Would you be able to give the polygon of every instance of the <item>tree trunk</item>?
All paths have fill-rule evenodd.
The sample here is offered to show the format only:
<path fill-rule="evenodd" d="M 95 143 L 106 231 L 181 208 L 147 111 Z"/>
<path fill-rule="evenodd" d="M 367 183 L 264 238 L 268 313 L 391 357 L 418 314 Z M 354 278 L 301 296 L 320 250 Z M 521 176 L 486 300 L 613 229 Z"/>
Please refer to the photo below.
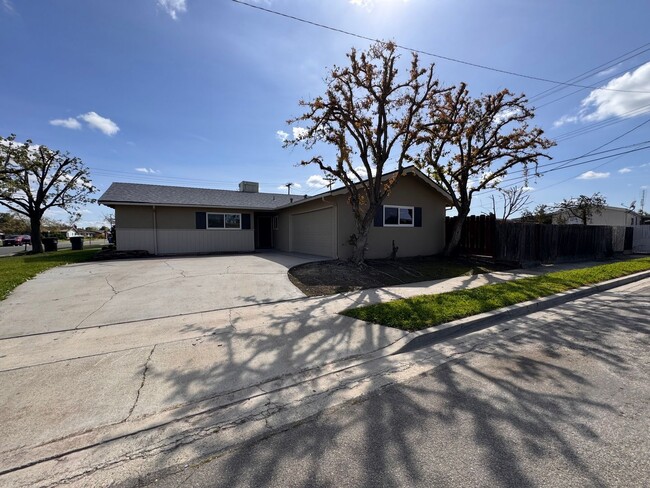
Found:
<path fill-rule="evenodd" d="M 363 264 L 365 260 L 365 253 L 369 235 L 370 225 L 363 225 L 358 226 L 355 243 L 351 260 L 353 263 L 359 266 Z"/>
<path fill-rule="evenodd" d="M 351 260 L 356 265 L 360 266 L 364 263 L 370 228 L 373 223 L 376 209 L 376 205 L 370 205 L 370 207 L 366 212 L 362 219 L 356 221 L 356 239 Z"/>
<path fill-rule="evenodd" d="M 456 250 L 461 238 L 462 231 L 466 218 L 469 213 L 469 209 L 466 209 L 459 212 L 458 216 L 453 229 L 451 238 L 447 244 L 444 251 L 444 256 L 448 257 L 452 255 Z"/>
<path fill-rule="evenodd" d="M 30 219 L 31 235 L 32 253 L 43 253 L 43 247 L 41 237 L 41 219 L 37 217 L 31 217 Z"/>

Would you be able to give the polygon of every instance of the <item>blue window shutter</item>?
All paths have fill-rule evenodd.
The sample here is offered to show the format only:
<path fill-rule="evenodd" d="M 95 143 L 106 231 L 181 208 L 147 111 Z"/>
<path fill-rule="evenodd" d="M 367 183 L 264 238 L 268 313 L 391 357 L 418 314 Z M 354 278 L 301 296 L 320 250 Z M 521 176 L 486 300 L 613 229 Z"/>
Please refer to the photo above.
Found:
<path fill-rule="evenodd" d="M 247 230 L 251 229 L 251 215 L 246 213 L 243 213 L 241 219 L 241 228 L 245 230 Z"/>
<path fill-rule="evenodd" d="M 196 212 L 196 229 L 206 229 L 206 212 Z"/>
<path fill-rule="evenodd" d="M 383 211 L 384 207 L 381 205 L 376 208 L 376 212 L 374 218 L 374 226 L 377 227 L 383 227 L 384 220 Z"/>
<path fill-rule="evenodd" d="M 414 210 L 414 226 L 417 227 L 422 227 L 422 208 L 420 207 L 415 207 Z"/>

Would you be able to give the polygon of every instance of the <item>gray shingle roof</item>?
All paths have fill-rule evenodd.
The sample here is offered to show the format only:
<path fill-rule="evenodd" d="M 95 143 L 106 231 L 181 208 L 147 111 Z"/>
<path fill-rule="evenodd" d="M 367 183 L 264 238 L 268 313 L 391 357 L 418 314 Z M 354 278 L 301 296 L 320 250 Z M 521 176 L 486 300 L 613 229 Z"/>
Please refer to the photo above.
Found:
<path fill-rule="evenodd" d="M 284 194 L 260 193 L 250 193 L 237 191 L 155 185 L 128 183 L 112 183 L 106 192 L 99 198 L 99 203 L 108 204 L 134 204 L 180 206 L 213 207 L 252 209 L 273 209 L 290 203 L 290 198 L 295 197 Z"/>

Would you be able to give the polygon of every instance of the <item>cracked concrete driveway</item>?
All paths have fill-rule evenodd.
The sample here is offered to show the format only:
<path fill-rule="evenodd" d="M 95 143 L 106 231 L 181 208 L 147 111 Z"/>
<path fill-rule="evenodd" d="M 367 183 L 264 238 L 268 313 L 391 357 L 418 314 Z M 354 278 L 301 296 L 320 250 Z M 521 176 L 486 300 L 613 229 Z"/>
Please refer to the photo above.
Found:
<path fill-rule="evenodd" d="M 290 282 L 287 276 L 287 268 L 316 259 L 305 256 L 276 253 L 262 253 L 253 255 L 233 255 L 178 257 L 86 263 L 55 268 L 40 275 L 17 288 L 13 294 L 0 304 L 0 338 L 76 329 L 217 310 L 253 304 L 268 303 L 303 297 L 303 293 Z"/>

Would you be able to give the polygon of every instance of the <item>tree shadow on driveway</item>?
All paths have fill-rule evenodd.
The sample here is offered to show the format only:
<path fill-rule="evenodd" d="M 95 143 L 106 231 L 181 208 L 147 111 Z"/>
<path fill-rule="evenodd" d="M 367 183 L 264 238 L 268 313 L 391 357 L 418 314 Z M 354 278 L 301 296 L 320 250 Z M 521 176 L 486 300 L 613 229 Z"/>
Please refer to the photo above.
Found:
<path fill-rule="evenodd" d="M 626 429 L 625 417 L 633 418 L 639 407 L 621 392 L 632 391 L 648 379 L 648 365 L 641 360 L 650 346 L 649 297 L 605 293 L 598 303 L 589 298 L 566 304 L 560 312 L 509 321 L 498 326 L 503 337 L 495 335 L 484 341 L 479 335 L 459 338 L 431 347 L 455 358 L 407 384 L 386 387 L 380 378 L 370 378 L 376 393 L 292 426 L 289 430 L 270 431 L 267 438 L 222 454 L 211 461 L 199 463 L 169 478 L 169 483 L 198 483 L 209 478 L 212 486 L 262 486 L 276 483 L 288 486 L 338 486 L 343 478 L 351 486 L 431 486 L 488 485 L 520 487 L 578 482 L 591 486 L 607 486 L 643 475 L 624 468 L 601 470 L 603 446 L 612 442 L 610 428 Z M 299 358 L 303 355 L 290 340 L 277 354 Z M 159 458 L 158 467 L 167 469 L 172 455 Z M 422 350 L 411 353 L 425 362 L 431 351 Z M 257 347 L 263 347 L 266 338 L 258 336 Z M 146 485 L 151 479 L 144 477 L 140 481 Z M 182 380 L 177 386 L 185 392 Z"/>

